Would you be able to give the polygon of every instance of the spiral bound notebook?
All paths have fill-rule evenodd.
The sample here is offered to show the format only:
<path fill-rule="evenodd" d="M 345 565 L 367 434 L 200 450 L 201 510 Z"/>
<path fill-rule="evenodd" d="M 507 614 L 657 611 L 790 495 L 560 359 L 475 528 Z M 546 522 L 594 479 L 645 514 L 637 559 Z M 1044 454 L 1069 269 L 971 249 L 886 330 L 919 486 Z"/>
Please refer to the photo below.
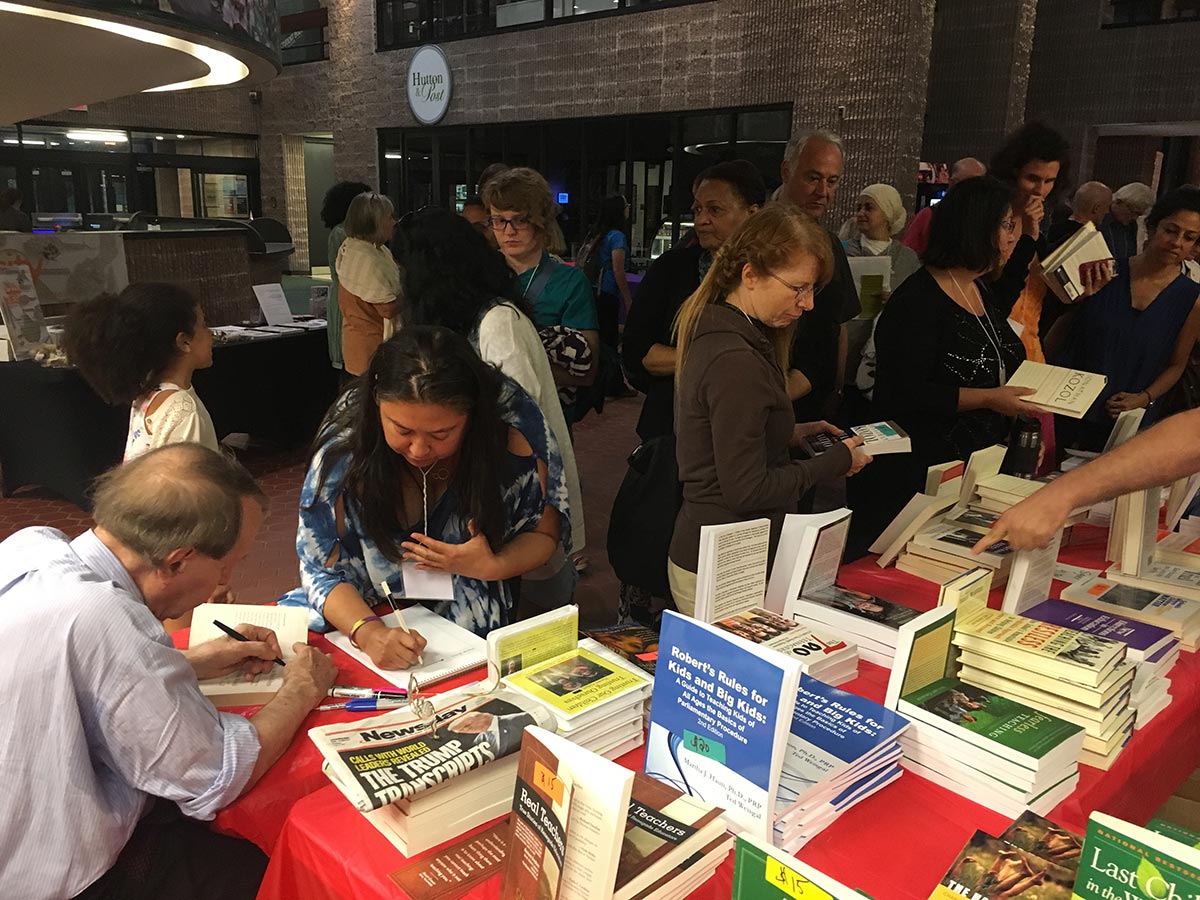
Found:
<path fill-rule="evenodd" d="M 352 646 L 347 636 L 340 632 L 328 634 L 329 641 L 363 665 L 397 687 L 407 688 L 410 675 L 415 675 L 422 687 L 484 667 L 487 660 L 487 647 L 486 640 L 421 606 L 415 606 L 404 609 L 404 617 L 408 628 L 421 634 L 427 642 L 423 655 L 423 664 L 402 670 L 384 670 L 377 667 L 365 652 Z M 394 612 L 383 617 L 383 622 L 390 627 L 398 627 L 398 618 Z"/>

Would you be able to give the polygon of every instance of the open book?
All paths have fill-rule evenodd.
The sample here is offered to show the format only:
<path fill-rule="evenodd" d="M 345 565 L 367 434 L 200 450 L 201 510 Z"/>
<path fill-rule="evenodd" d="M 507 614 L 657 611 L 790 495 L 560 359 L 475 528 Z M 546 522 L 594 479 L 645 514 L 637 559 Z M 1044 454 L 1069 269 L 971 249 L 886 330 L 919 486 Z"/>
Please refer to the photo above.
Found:
<path fill-rule="evenodd" d="M 194 608 L 188 646 L 193 646 L 226 636 L 214 623 L 218 620 L 235 629 L 243 623 L 268 628 L 275 632 L 285 663 L 295 656 L 292 648 L 295 643 L 307 643 L 308 609 L 295 607 L 220 604 L 206 603 Z M 199 684 L 201 692 L 217 707 L 258 705 L 265 703 L 272 698 L 283 684 L 284 668 L 275 665 L 272 670 L 249 682 L 241 672 L 221 678 L 203 680 Z"/>

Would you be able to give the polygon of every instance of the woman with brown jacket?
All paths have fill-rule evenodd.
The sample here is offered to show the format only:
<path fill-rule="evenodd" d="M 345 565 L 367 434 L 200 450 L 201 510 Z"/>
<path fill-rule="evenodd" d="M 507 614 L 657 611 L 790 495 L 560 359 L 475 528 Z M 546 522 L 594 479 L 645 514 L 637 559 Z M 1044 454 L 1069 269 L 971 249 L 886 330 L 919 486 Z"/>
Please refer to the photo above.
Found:
<path fill-rule="evenodd" d="M 787 390 L 786 373 L 794 325 L 803 313 L 812 309 L 814 291 L 827 283 L 834 269 L 829 241 L 823 230 L 791 204 L 772 204 L 748 220 L 722 247 L 696 293 L 685 302 L 676 320 L 676 411 L 677 461 L 684 494 L 669 553 L 668 572 L 673 597 L 680 611 L 690 615 L 694 610 L 700 527 L 769 517 L 772 524 L 772 549 L 777 542 L 785 513 L 794 510 L 801 495 L 819 481 L 857 472 L 871 460 L 856 437 L 813 460 L 794 461 L 788 452 L 814 433 L 839 431 L 825 422 L 796 424 Z"/>

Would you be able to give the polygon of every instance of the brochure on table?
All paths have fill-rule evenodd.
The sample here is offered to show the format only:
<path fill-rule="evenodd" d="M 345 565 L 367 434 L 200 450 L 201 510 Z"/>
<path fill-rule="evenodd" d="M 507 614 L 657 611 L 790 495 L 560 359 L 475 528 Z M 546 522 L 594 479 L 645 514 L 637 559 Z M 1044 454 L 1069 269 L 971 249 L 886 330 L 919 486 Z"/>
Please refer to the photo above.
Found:
<path fill-rule="evenodd" d="M 669 611 L 664 614 L 660 638 L 660 662 L 655 677 L 645 763 L 645 773 L 723 809 L 731 825 L 769 842 L 774 822 L 774 804 L 801 673 L 800 663 L 774 653 L 768 654 L 754 644 L 708 625 Z"/>
<path fill-rule="evenodd" d="M 294 323 L 293 315 L 281 284 L 269 284 L 253 285 L 253 291 L 268 326 L 281 326 Z"/>

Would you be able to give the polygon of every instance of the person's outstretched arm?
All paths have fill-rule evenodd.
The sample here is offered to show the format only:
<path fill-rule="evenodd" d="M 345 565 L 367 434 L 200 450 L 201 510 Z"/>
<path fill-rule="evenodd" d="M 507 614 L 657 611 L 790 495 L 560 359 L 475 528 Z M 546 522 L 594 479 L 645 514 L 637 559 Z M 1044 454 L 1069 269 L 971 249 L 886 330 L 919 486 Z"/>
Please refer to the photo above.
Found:
<path fill-rule="evenodd" d="M 1045 547 L 1074 510 L 1110 499 L 1125 493 L 1165 484 L 1193 474 L 1200 470 L 1200 408 L 1171 416 L 1117 448 L 1059 477 L 1004 513 L 974 548 L 977 553 L 998 540 L 1006 540 L 1015 550 Z"/>

